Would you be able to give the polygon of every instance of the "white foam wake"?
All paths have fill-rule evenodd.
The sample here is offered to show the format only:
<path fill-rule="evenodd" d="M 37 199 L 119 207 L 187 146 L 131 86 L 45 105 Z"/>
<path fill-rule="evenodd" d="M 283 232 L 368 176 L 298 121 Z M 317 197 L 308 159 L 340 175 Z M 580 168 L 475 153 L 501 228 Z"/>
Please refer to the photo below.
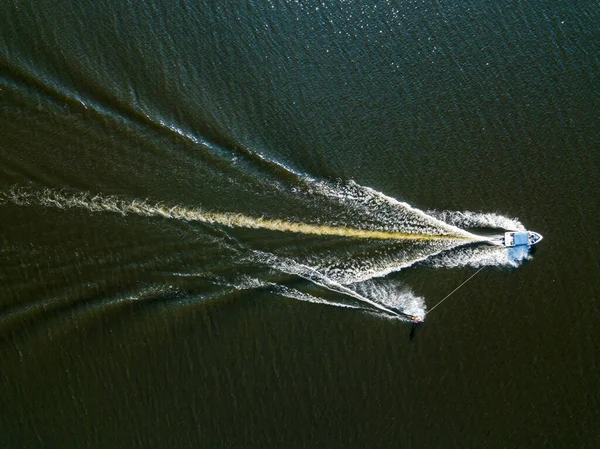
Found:
<path fill-rule="evenodd" d="M 270 267 L 274 268 L 282 272 L 298 276 L 324 288 L 347 296 L 359 301 L 367 307 L 371 305 L 371 310 L 381 312 L 394 317 L 408 321 L 409 319 L 403 311 L 391 309 L 379 301 L 375 301 L 353 289 L 339 283 L 323 274 L 311 267 L 297 262 L 291 259 L 276 256 L 272 254 L 258 251 L 252 251 L 255 257 L 255 261 L 259 261 Z"/>
<path fill-rule="evenodd" d="M 436 255 L 425 261 L 425 265 L 436 268 L 448 268 L 467 267 L 479 268 L 484 266 L 505 267 L 510 267 L 515 268 L 521 265 L 524 261 L 532 258 L 529 248 L 525 246 L 521 246 L 509 248 L 501 246 L 492 246 L 483 245 L 479 246 L 467 246 L 455 249 L 449 252 Z"/>
<path fill-rule="evenodd" d="M 224 277 L 212 275 L 208 276 L 204 273 L 173 273 L 179 276 L 192 277 L 196 276 L 208 280 L 216 285 L 228 287 L 238 291 L 242 291 L 260 289 L 265 289 L 275 294 L 297 300 L 314 304 L 343 308 L 365 310 L 365 307 L 346 303 L 329 300 L 312 295 L 287 286 L 255 278 L 248 275 L 239 275 L 232 279 L 225 279 Z"/>
<path fill-rule="evenodd" d="M 464 228 L 480 228 L 501 229 L 509 231 L 526 231 L 525 226 L 516 218 L 512 218 L 493 213 L 477 213 L 469 211 L 434 211 L 427 211 L 427 214 L 453 226 Z"/>
<path fill-rule="evenodd" d="M 134 215 L 165 218 L 227 226 L 327 236 L 350 237 L 361 242 L 362 247 L 339 246 L 297 257 L 288 254 L 278 255 L 251 249 L 249 259 L 286 273 L 296 275 L 324 288 L 347 296 L 358 302 L 359 306 L 329 301 L 287 287 L 249 278 L 234 282 L 234 288 L 250 288 L 267 287 L 273 292 L 300 300 L 343 307 L 365 308 L 384 315 L 406 319 L 402 314 L 425 317 L 424 299 L 416 296 L 405 286 L 385 281 L 372 280 L 420 263 L 434 267 L 485 266 L 517 266 L 530 257 L 528 247 L 509 248 L 476 244 L 488 239 L 465 231 L 460 227 L 523 230 L 524 226 L 516 219 L 493 214 L 479 214 L 471 212 L 434 211 L 426 213 L 369 188 L 354 183 L 336 184 L 306 178 L 303 194 L 304 202 L 317 201 L 327 216 L 325 224 L 314 224 L 247 216 L 233 213 L 219 213 L 181 206 L 86 193 L 71 193 L 49 189 L 38 190 L 16 187 L 9 191 L 0 192 L 0 204 L 10 202 L 19 205 L 37 205 L 62 209 L 84 209 L 91 212 L 110 212 L 122 215 Z M 342 216 L 335 222 L 337 215 L 329 213 L 329 207 L 336 212 L 341 211 Z"/>
<path fill-rule="evenodd" d="M 348 287 L 365 297 L 375 298 L 387 307 L 392 309 L 401 311 L 404 315 L 417 317 L 421 320 L 425 320 L 426 311 L 425 298 L 417 295 L 405 284 L 396 279 L 371 279 L 367 281 L 350 285 Z"/>
<path fill-rule="evenodd" d="M 343 225 L 321 225 L 281 219 L 270 219 L 246 216 L 241 214 L 212 212 L 178 205 L 166 205 L 162 203 L 153 203 L 146 200 L 130 200 L 112 196 L 95 195 L 85 192 L 72 194 L 53 189 L 35 190 L 15 187 L 11 191 L 0 193 L 0 203 L 10 201 L 19 205 L 37 205 L 62 209 L 80 208 L 93 212 L 110 212 L 126 215 L 132 214 L 149 217 L 161 217 L 187 221 L 221 225 L 232 228 L 260 229 L 301 234 L 344 237 L 360 239 L 388 240 L 435 241 L 454 241 L 457 245 L 466 240 L 477 240 L 478 237 L 457 229 L 447 233 L 442 228 L 412 229 L 408 230 L 353 227 Z"/>
<path fill-rule="evenodd" d="M 478 236 L 472 234 L 452 224 L 448 223 L 411 206 L 407 203 L 399 201 L 372 188 L 360 185 L 353 181 L 346 183 L 333 183 L 325 181 L 318 181 L 307 179 L 305 185 L 307 195 L 321 195 L 331 201 L 335 201 L 343 206 L 352 213 L 352 219 L 356 219 L 365 224 L 370 224 L 391 232 L 400 232 L 420 234 L 459 236 L 469 239 L 477 240 Z"/>

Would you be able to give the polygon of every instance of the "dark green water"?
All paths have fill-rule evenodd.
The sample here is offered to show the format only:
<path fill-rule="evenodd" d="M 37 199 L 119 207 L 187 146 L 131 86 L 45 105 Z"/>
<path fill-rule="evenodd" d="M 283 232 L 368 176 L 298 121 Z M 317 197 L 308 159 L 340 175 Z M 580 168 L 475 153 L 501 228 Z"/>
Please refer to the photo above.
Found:
<path fill-rule="evenodd" d="M 600 281 L 598 230 L 600 226 L 600 3 L 592 1 L 314 2 L 305 1 L 223 2 L 9 1 L 0 4 L 0 447 L 597 447 L 600 443 L 600 374 L 597 366 Z M 464 236 L 492 236 L 520 226 L 540 232 L 545 238 L 530 254 L 465 241 Z M 481 267 L 479 274 L 430 314 L 411 339 L 406 314 L 420 316 Z M 374 238 L 375 232 L 419 237 L 411 240 Z"/>

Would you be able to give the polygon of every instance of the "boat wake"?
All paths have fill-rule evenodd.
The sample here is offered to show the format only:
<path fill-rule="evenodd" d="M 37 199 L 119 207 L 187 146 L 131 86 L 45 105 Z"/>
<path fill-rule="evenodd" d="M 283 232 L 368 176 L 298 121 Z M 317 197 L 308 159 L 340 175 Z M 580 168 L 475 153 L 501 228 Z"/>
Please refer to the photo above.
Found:
<path fill-rule="evenodd" d="M 427 214 L 451 225 L 461 228 L 479 228 L 500 229 L 508 231 L 525 231 L 525 227 L 520 223 L 518 219 L 506 217 L 493 213 L 478 213 L 467 211 L 442 211 L 430 210 Z"/>
<path fill-rule="evenodd" d="M 399 281 L 386 278 L 388 274 L 417 265 L 439 268 L 497 266 L 515 267 L 530 256 L 527 248 L 507 248 L 482 244 L 491 239 L 468 232 L 462 228 L 525 229 L 518 220 L 495 214 L 480 214 L 472 212 L 424 212 L 367 187 L 353 183 L 332 183 L 304 178 L 285 193 L 292 201 L 317 204 L 324 213 L 312 222 L 304 222 L 295 217 L 277 218 L 207 210 L 202 208 L 115 196 L 63 190 L 16 187 L 0 193 L 0 205 L 7 205 L 51 208 L 66 211 L 72 210 L 174 220 L 190 224 L 199 223 L 222 233 L 230 259 L 251 266 L 260 266 L 302 279 L 328 295 L 307 292 L 253 275 L 241 275 L 225 283 L 223 276 L 214 276 L 211 283 L 241 290 L 260 288 L 281 296 L 314 303 L 365 310 L 382 316 L 405 320 L 416 317 L 422 320 L 426 314 L 425 300 Z M 284 238 L 286 234 L 297 235 L 293 240 Z"/>
<path fill-rule="evenodd" d="M 48 189 L 40 191 L 16 187 L 0 197 L 0 202 L 11 202 L 18 205 L 35 205 L 65 209 L 81 208 L 91 212 L 110 212 L 126 215 L 132 214 L 149 217 L 160 217 L 186 221 L 220 225 L 232 228 L 243 228 L 317 235 L 378 240 L 451 241 L 463 243 L 480 239 L 476 236 L 456 228 L 447 226 L 431 226 L 419 228 L 413 226 L 403 231 L 396 226 L 386 229 L 356 228 L 339 225 L 328 225 L 310 224 L 279 219 L 268 219 L 260 217 L 251 217 L 240 214 L 211 212 L 200 209 L 160 203 L 153 203 L 146 200 L 127 200 L 114 196 L 106 196 L 85 192 L 70 194 L 63 191 Z M 414 209 L 415 213 L 421 212 Z"/>
<path fill-rule="evenodd" d="M 364 309 L 382 316 L 425 316 L 425 301 L 389 274 L 420 265 L 432 267 L 516 266 L 529 257 L 528 248 L 511 248 L 483 244 L 497 236 L 499 230 L 525 230 L 519 220 L 488 212 L 424 211 L 353 181 L 337 182 L 314 179 L 269 155 L 275 149 L 251 143 L 245 132 L 234 132 L 235 125 L 217 120 L 210 113 L 191 122 L 175 118 L 186 113 L 140 107 L 137 99 L 129 102 L 118 92 L 87 96 L 85 91 L 16 66 L 0 78 L 0 81 L 13 98 L 8 103 L 5 126 L 16 123 L 21 149 L 4 152 L 4 187 L 0 190 L 0 207 L 10 208 L 1 234 L 10 235 L 1 250 L 10 282 L 11 305 L 28 304 L 31 291 L 43 291 L 48 299 L 36 311 L 77 303 L 82 298 L 149 298 L 161 292 L 194 292 L 195 296 L 199 287 L 193 283 L 205 282 L 211 286 L 240 290 L 260 288 L 294 299 Z M 291 287 L 269 277 L 273 271 L 299 280 L 318 290 Z M 88 186 L 82 189 L 7 186 L 23 179 L 50 186 L 65 184 Z M 86 142 L 84 158 L 69 158 L 77 142 Z M 223 283 L 227 273 L 238 273 L 226 288 Z M 27 147 L 34 149 L 28 159 L 19 156 Z M 190 268 L 190 276 L 179 276 L 182 267 Z M 40 148 L 40 136 L 52 136 Z M 39 288 L 30 285 L 33 272 Z"/>

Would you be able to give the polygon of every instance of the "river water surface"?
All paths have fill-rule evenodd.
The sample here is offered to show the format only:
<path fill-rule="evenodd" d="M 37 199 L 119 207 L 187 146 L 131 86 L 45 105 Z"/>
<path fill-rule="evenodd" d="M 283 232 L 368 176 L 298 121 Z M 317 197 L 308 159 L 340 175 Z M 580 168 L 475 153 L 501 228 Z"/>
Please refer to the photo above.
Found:
<path fill-rule="evenodd" d="M 593 1 L 344 1 L 88 1 L 70 2 L 10 0 L 0 5 L 0 443 L 10 447 L 598 447 L 600 372 L 597 365 L 600 282 L 598 231 L 600 227 L 600 3 Z M 545 239 L 533 249 L 508 249 L 487 243 L 509 229 L 539 231 Z M 477 272 L 438 308 L 433 306 Z M 413 316 L 424 322 L 412 329 Z"/>

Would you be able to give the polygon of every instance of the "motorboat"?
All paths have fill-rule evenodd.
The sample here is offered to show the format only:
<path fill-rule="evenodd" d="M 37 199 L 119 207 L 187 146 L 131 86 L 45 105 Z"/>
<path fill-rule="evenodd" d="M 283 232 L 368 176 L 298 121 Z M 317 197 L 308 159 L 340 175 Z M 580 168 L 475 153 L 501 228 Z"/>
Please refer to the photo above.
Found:
<path fill-rule="evenodd" d="M 500 239 L 492 242 L 506 247 L 525 246 L 531 246 L 538 243 L 543 239 L 542 235 L 536 232 L 530 231 L 523 231 L 519 232 L 513 231 L 505 232 L 504 237 Z"/>

